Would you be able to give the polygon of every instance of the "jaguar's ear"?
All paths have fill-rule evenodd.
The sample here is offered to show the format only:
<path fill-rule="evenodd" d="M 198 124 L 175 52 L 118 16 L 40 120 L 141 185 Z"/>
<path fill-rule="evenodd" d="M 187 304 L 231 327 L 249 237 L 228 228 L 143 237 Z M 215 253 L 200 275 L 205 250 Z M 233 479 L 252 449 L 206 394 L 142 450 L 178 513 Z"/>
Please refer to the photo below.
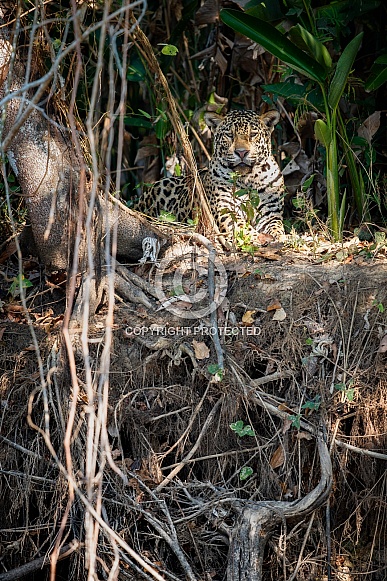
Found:
<path fill-rule="evenodd" d="M 224 117 L 213 112 L 206 112 L 204 116 L 205 121 L 208 127 L 214 130 L 219 126 L 219 124 L 223 121 Z"/>
<path fill-rule="evenodd" d="M 271 110 L 264 114 L 260 117 L 263 122 L 269 129 L 273 130 L 275 125 L 279 122 L 280 118 L 280 115 L 278 111 L 274 110 Z"/>

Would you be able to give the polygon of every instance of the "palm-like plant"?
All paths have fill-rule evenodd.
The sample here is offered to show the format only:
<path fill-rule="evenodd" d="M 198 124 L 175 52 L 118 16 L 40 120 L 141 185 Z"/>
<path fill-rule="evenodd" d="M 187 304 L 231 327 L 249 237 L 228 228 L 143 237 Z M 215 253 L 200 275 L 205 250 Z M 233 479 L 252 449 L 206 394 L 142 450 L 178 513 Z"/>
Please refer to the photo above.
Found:
<path fill-rule="evenodd" d="M 279 59 L 307 77 L 320 88 L 322 97 L 320 111 L 324 118 L 319 118 L 315 124 L 315 134 L 326 150 L 326 164 L 329 225 L 333 238 L 338 241 L 342 236 L 345 208 L 345 193 L 340 200 L 340 186 L 338 156 L 338 135 L 342 139 L 344 153 L 351 180 L 357 211 L 361 219 L 368 219 L 368 213 L 361 174 L 356 164 L 354 154 L 349 146 L 344 123 L 339 110 L 339 103 L 347 83 L 357 53 L 361 44 L 363 33 L 359 33 L 343 50 L 337 62 L 333 63 L 326 46 L 313 34 L 299 24 L 291 28 L 287 36 L 269 23 L 250 14 L 235 10 L 225 9 L 220 12 L 224 23 L 258 43 Z"/>

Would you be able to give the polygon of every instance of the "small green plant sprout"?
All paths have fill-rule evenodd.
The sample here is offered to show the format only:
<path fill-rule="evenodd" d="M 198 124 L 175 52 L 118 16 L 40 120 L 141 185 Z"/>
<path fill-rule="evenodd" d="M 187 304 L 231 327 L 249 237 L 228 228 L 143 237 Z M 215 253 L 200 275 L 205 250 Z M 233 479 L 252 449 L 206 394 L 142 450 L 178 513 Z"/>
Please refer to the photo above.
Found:
<path fill-rule="evenodd" d="M 21 273 L 16 277 L 14 277 L 13 281 L 9 289 L 9 294 L 14 298 L 19 295 L 21 294 L 21 289 L 26 289 L 32 287 L 33 285 L 30 280 L 26 279 L 22 273 Z"/>
<path fill-rule="evenodd" d="M 255 248 L 251 240 L 251 235 L 246 229 L 242 227 L 243 228 L 235 228 L 234 233 L 236 246 L 242 251 L 249 252 L 254 252 Z"/>
<path fill-rule="evenodd" d="M 185 295 L 185 292 L 182 286 L 180 285 L 176 285 L 171 291 L 170 295 L 172 296 L 176 296 L 176 297 L 180 296 Z"/>
<path fill-rule="evenodd" d="M 253 428 L 249 425 L 248 424 L 244 424 L 243 420 L 238 420 L 237 422 L 230 424 L 230 428 L 240 437 L 249 436 L 255 436 L 255 432 Z"/>
<path fill-rule="evenodd" d="M 159 219 L 165 222 L 176 222 L 176 216 L 173 214 L 164 210 L 163 210 L 160 212 Z"/>
<path fill-rule="evenodd" d="M 314 341 L 311 337 L 308 337 L 305 342 L 306 345 L 311 346 L 313 345 Z"/>
<path fill-rule="evenodd" d="M 288 419 L 291 421 L 291 426 L 297 429 L 298 430 L 300 430 L 301 424 L 301 414 L 298 414 L 294 415 L 289 415 Z"/>
<path fill-rule="evenodd" d="M 385 309 L 385 308 L 382 302 L 380 302 L 376 299 L 375 298 L 371 306 L 377 306 L 378 309 L 380 313 L 384 313 Z"/>
<path fill-rule="evenodd" d="M 253 469 L 249 466 L 246 466 L 242 467 L 239 473 L 239 479 L 242 481 L 246 480 L 248 478 L 254 473 Z"/>
<path fill-rule="evenodd" d="M 334 388 L 338 391 L 342 393 L 342 397 L 343 401 L 353 402 L 354 398 L 355 389 L 351 386 L 351 382 L 349 382 L 348 386 L 344 383 L 339 383 L 334 385 Z"/>
<path fill-rule="evenodd" d="M 307 414 L 318 410 L 321 404 L 321 398 L 318 394 L 313 399 L 306 402 L 302 405 L 302 409 L 306 410 L 306 416 Z"/>
<path fill-rule="evenodd" d="M 312 184 L 315 176 L 315 174 L 312 174 L 303 182 L 302 187 L 302 191 L 303 193 L 307 192 L 309 188 Z"/>
<path fill-rule="evenodd" d="M 209 364 L 207 368 L 209 373 L 213 376 L 214 381 L 219 382 L 223 381 L 224 373 L 224 369 L 218 364 Z"/>
<path fill-rule="evenodd" d="M 195 227 L 198 225 L 199 218 L 197 215 L 197 217 L 193 219 L 189 218 L 188 217 L 187 222 L 188 226 Z"/>
<path fill-rule="evenodd" d="M 177 55 L 179 51 L 177 47 L 173 45 L 169 44 L 166 44 L 160 43 L 157 45 L 162 46 L 161 53 L 167 56 L 175 56 Z"/>

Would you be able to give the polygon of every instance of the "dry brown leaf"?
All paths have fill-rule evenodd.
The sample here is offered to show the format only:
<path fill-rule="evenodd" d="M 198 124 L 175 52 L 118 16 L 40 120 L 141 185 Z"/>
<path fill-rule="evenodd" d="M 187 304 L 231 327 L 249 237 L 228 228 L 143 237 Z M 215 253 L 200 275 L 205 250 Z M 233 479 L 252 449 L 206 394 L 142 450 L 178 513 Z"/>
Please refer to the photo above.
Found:
<path fill-rule="evenodd" d="M 247 310 L 242 317 L 242 323 L 246 325 L 251 325 L 255 322 L 254 321 L 253 315 L 257 312 L 253 310 Z"/>
<path fill-rule="evenodd" d="M 282 308 L 282 306 L 280 302 L 276 300 L 273 303 L 269 304 L 268 308 L 267 306 L 267 311 L 277 310 Z"/>
<path fill-rule="evenodd" d="M 25 347 L 23 350 L 24 351 L 35 351 L 36 349 L 35 350 L 35 345 L 31 344 L 30 345 Z"/>
<path fill-rule="evenodd" d="M 301 440 L 303 439 L 307 440 L 311 440 L 313 439 L 312 435 L 307 432 L 302 431 L 298 431 L 296 434 L 297 439 Z"/>
<path fill-rule="evenodd" d="M 383 353 L 387 352 L 387 334 L 382 337 L 384 338 L 382 338 L 377 352 L 379 353 Z"/>
<path fill-rule="evenodd" d="M 270 466 L 274 469 L 275 469 L 283 465 L 285 460 L 285 456 L 284 449 L 282 445 L 280 445 L 275 451 L 272 456 L 270 460 Z"/>
<path fill-rule="evenodd" d="M 290 414 L 294 414 L 294 411 L 285 404 L 287 403 L 282 403 L 278 405 L 278 410 L 283 411 Z"/>
<path fill-rule="evenodd" d="M 7 313 L 19 313 L 24 311 L 24 309 L 23 305 L 19 304 L 10 303 L 4 306 Z"/>
<path fill-rule="evenodd" d="M 279 308 L 281 309 L 276 310 L 273 316 L 272 320 L 281 321 L 285 320 L 287 315 L 284 309 L 283 308 Z"/>
<path fill-rule="evenodd" d="M 255 257 L 260 257 L 268 260 L 279 261 L 281 260 L 281 256 L 273 251 L 274 250 L 261 248 L 253 253 Z"/>
<path fill-rule="evenodd" d="M 175 303 L 175 305 L 176 307 L 187 311 L 188 310 L 192 309 L 193 305 L 194 304 L 187 302 L 189 301 L 179 301 Z"/>
<path fill-rule="evenodd" d="M 11 256 L 15 253 L 17 252 L 17 248 L 16 243 L 15 241 L 11 241 L 6 247 L 2 254 L 0 256 L 0 264 L 2 264 Z"/>
<path fill-rule="evenodd" d="M 218 47 L 215 56 L 215 60 L 223 75 L 226 73 L 228 62 L 219 48 Z"/>
<path fill-rule="evenodd" d="M 362 124 L 358 130 L 358 135 L 363 138 L 367 140 L 370 145 L 373 137 L 379 128 L 380 126 L 380 121 L 381 111 L 376 111 L 370 115 Z"/>
<path fill-rule="evenodd" d="M 145 145 L 147 146 L 140 147 L 137 152 L 137 153 L 134 164 L 138 164 L 146 158 L 151 157 L 157 155 L 158 151 L 158 150 L 155 146 L 151 145 Z"/>
<path fill-rule="evenodd" d="M 215 23 L 219 18 L 219 4 L 218 0 L 206 0 L 202 6 L 198 9 L 195 15 L 195 22 L 196 26 Z"/>
<path fill-rule="evenodd" d="M 198 360 L 206 359 L 210 356 L 210 352 L 209 349 L 205 343 L 194 340 L 192 342 L 194 348 L 195 356 Z"/>
<path fill-rule="evenodd" d="M 286 419 L 285 419 L 283 423 L 282 432 L 282 434 L 285 434 L 291 428 L 292 424 L 292 420 Z"/>

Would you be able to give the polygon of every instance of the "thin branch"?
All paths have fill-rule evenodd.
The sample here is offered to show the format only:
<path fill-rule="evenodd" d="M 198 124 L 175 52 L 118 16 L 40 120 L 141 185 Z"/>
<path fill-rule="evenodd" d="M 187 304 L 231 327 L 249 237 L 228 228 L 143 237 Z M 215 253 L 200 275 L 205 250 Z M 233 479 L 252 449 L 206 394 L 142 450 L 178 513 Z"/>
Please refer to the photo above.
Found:
<path fill-rule="evenodd" d="M 50 564 L 50 559 L 45 556 L 34 560 L 19 567 L 0 574 L 0 581 L 17 581 L 22 578 L 35 572 Z M 80 545 L 77 540 L 73 540 L 72 542 L 62 547 L 57 558 L 58 561 L 68 558 L 71 554 L 78 550 Z"/>
<path fill-rule="evenodd" d="M 156 493 L 160 492 L 166 485 L 170 483 L 173 478 L 180 472 L 196 451 L 200 444 L 204 436 L 212 422 L 217 411 L 224 397 L 220 397 L 213 407 L 205 422 L 201 431 L 194 445 L 183 460 L 172 471 L 157 487 L 154 492 Z"/>

